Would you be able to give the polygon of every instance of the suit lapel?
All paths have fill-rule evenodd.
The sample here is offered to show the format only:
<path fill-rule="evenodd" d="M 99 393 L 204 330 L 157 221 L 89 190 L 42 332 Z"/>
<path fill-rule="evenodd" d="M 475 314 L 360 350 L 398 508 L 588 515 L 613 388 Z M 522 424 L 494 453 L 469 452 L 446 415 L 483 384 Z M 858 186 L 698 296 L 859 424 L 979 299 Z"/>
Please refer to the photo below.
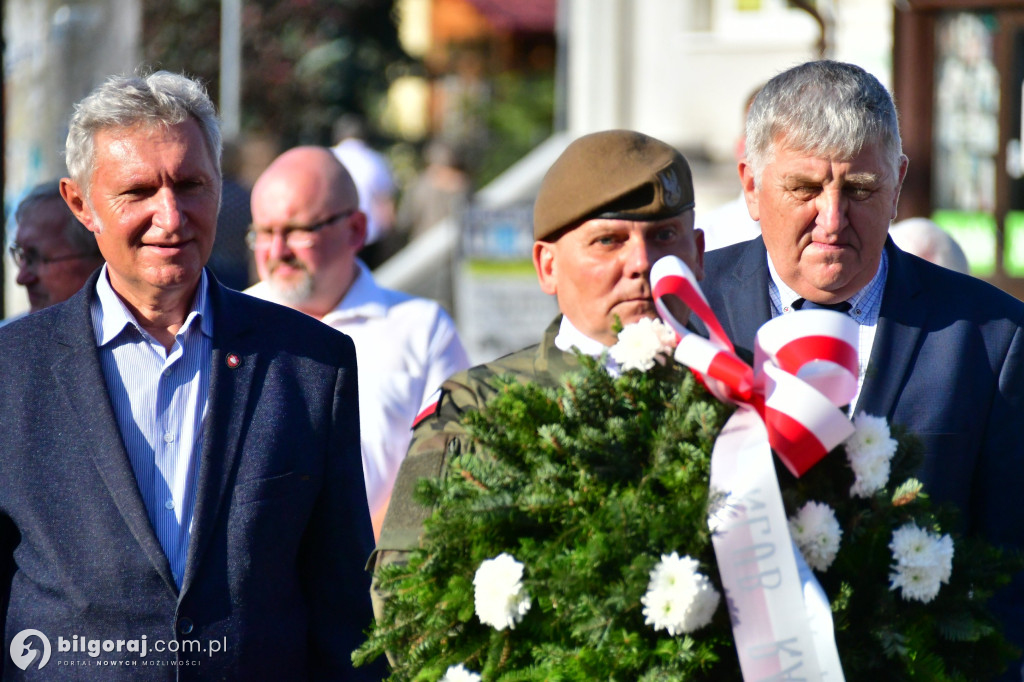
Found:
<path fill-rule="evenodd" d="M 865 412 L 890 419 L 906 376 L 912 371 L 914 355 L 929 311 L 921 295 L 923 289 L 908 258 L 889 239 L 886 245 L 888 256 L 888 271 L 877 329 L 861 394 L 857 402 L 857 413 Z"/>
<path fill-rule="evenodd" d="M 52 370 L 56 384 L 60 386 L 80 423 L 87 425 L 85 441 L 89 446 L 96 468 L 128 528 L 158 573 L 173 593 L 178 593 L 166 556 L 154 532 L 116 421 L 98 356 L 90 311 L 97 275 L 94 274 L 80 292 L 62 308 L 54 339 L 58 347 Z"/>
<path fill-rule="evenodd" d="M 723 280 L 723 290 L 714 294 L 720 303 L 714 307 L 717 314 L 725 313 L 725 319 L 720 320 L 736 346 L 753 351 L 755 333 L 762 325 L 772 318 L 768 284 L 769 277 L 766 250 L 762 239 L 759 237 L 744 245 L 735 265 L 723 264 L 728 274 Z"/>
<path fill-rule="evenodd" d="M 241 345 L 242 338 L 256 328 L 256 320 L 246 313 L 245 297 L 223 288 L 211 275 L 209 292 L 213 314 L 213 334 L 209 404 L 204 426 L 203 446 L 200 454 L 199 475 L 191 538 L 182 586 L 182 594 L 186 591 L 194 578 L 213 533 L 227 491 L 233 480 L 240 451 L 241 433 L 254 396 L 252 388 L 258 356 L 248 343 Z"/>
<path fill-rule="evenodd" d="M 891 418 L 901 387 L 911 369 L 922 329 L 929 312 L 921 296 L 923 288 L 908 257 L 889 240 L 885 246 L 888 256 L 888 272 L 878 324 L 863 387 L 857 403 L 857 411 Z M 722 275 L 709 282 L 707 295 L 723 326 L 737 347 L 752 350 L 754 336 L 761 325 L 771 319 L 771 305 L 767 294 L 769 276 L 766 251 L 762 239 L 758 238 L 740 247 L 722 249 L 723 261 L 715 264 Z"/>

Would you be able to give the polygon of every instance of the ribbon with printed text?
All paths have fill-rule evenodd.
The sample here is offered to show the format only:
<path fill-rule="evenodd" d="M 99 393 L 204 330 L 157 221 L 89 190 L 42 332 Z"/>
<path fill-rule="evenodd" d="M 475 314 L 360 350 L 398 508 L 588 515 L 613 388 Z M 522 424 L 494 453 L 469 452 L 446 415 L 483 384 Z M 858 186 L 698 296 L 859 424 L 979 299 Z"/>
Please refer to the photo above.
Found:
<path fill-rule="evenodd" d="M 842 409 L 856 396 L 858 371 L 857 342 L 858 326 L 848 315 L 826 310 L 803 311 L 768 321 L 756 332 L 753 367 L 739 358 L 690 269 L 678 257 L 665 257 L 654 264 L 651 274 L 654 299 L 661 317 L 679 336 L 675 359 L 688 366 L 715 396 L 738 407 L 717 438 L 712 455 L 710 485 L 718 500 L 709 518 L 717 562 L 729 606 L 733 632 L 744 680 L 807 679 L 834 681 L 845 680 L 837 653 L 828 599 L 792 542 L 771 452 L 798 478 L 853 433 L 853 426 Z M 674 298 L 687 306 L 707 327 L 710 339 L 692 332 L 672 314 L 670 302 Z"/>

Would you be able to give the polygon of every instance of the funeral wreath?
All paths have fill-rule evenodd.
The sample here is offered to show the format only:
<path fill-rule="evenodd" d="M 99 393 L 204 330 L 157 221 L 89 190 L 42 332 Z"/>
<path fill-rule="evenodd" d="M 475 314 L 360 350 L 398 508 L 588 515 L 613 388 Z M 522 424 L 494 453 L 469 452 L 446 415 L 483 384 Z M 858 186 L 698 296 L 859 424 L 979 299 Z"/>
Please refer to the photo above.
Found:
<path fill-rule="evenodd" d="M 672 334 L 658 322 L 646 321 L 623 329 L 611 354 L 619 376 L 607 371 L 605 360 L 579 356 L 580 369 L 554 390 L 507 379 L 484 411 L 467 413 L 464 424 L 475 446 L 447 463 L 443 478 L 419 482 L 418 501 L 436 509 L 407 564 L 387 566 L 378 576 L 385 612 L 353 659 L 359 664 L 390 651 L 395 662 L 390 679 L 395 681 L 542 680 L 742 680 L 708 520 L 719 495 L 709 490 L 711 451 L 718 433 L 734 408 L 715 399 L 687 368 L 672 360 Z M 956 511 L 933 503 L 914 474 L 922 457 L 917 440 L 880 418 L 859 415 L 853 435 L 800 478 L 776 466 L 793 542 L 827 595 L 843 670 L 848 680 L 976 680 L 994 677 L 1014 654 L 985 604 L 1021 565 L 1020 559 L 959 533 Z"/>

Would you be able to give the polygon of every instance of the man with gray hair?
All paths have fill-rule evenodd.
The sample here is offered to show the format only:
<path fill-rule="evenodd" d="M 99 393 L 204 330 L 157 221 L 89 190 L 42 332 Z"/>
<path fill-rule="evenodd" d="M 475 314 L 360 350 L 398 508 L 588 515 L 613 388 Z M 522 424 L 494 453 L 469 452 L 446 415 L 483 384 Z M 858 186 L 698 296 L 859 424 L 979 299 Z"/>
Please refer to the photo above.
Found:
<path fill-rule="evenodd" d="M 221 187 L 221 138 L 214 108 L 200 84 L 180 75 L 160 71 L 146 77 L 112 77 L 75 106 L 65 151 L 70 177 L 61 180 L 61 193 L 74 215 L 93 233 L 106 262 L 72 298 L 0 329 L 0 459 L 0 606 L 4 611 L 5 679 L 18 679 L 44 667 L 72 665 L 81 679 L 108 678 L 111 666 L 132 666 L 132 677 L 151 679 L 381 679 L 382 669 L 352 669 L 350 658 L 371 618 L 365 562 L 373 546 L 360 460 L 355 353 L 349 338 L 302 314 L 222 287 L 204 267 L 213 244 Z"/>
<path fill-rule="evenodd" d="M 748 211 L 761 225 L 762 237 L 707 253 L 704 292 L 734 344 L 750 351 L 756 330 L 769 319 L 801 309 L 828 307 L 848 313 L 859 325 L 860 387 L 850 411 L 881 416 L 919 436 L 925 448 L 924 464 L 918 474 L 933 499 L 958 505 L 966 531 L 1008 548 L 1024 548 L 1024 516 L 1016 500 L 1024 486 L 1024 441 L 1018 432 L 1024 409 L 1024 303 L 980 280 L 935 265 L 901 251 L 887 235 L 909 162 L 902 153 L 897 114 L 890 95 L 877 79 L 855 65 L 820 60 L 795 67 L 771 79 L 754 99 L 746 125 L 747 157 L 739 166 Z M 1004 620 L 1008 637 L 1018 647 L 1024 644 L 1024 581 L 1021 575 L 993 606 Z M 1021 680 L 1019 662 L 1008 679 Z"/>
<path fill-rule="evenodd" d="M 93 237 L 69 210 L 60 193 L 59 181 L 48 181 L 35 186 L 19 204 L 15 212 L 16 234 L 9 250 L 18 271 L 16 283 L 24 287 L 29 299 L 31 313 L 67 299 L 81 288 L 92 272 L 103 264 L 103 258 Z"/>

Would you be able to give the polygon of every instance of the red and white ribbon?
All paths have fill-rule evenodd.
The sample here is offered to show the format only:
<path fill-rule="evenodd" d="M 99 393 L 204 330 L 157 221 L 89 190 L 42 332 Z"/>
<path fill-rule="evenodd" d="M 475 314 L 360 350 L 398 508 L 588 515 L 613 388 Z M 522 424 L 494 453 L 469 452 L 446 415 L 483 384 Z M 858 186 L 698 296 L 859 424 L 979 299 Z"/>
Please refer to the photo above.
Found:
<path fill-rule="evenodd" d="M 756 334 L 754 367 L 740 360 L 689 268 L 677 257 L 665 257 L 653 265 L 651 277 L 655 301 L 662 318 L 681 337 L 674 357 L 691 369 L 716 396 L 739 407 L 724 427 L 714 446 L 711 464 L 711 486 L 721 497 L 709 520 L 719 570 L 730 606 L 734 637 L 744 680 L 809 679 L 837 682 L 844 679 L 836 649 L 827 599 L 809 570 L 800 571 L 798 553 L 791 539 L 772 459 L 772 448 L 796 477 L 804 473 L 853 432 L 853 426 L 839 408 L 851 402 L 857 388 L 857 324 L 847 316 L 830 311 L 805 311 L 769 321 Z M 668 297 L 677 298 L 705 323 L 711 339 L 692 333 L 670 313 Z"/>
<path fill-rule="evenodd" d="M 858 325 L 849 316 L 825 310 L 807 311 L 774 319 L 763 325 L 756 335 L 754 367 L 750 367 L 735 354 L 734 348 L 711 309 L 690 269 L 678 257 L 665 257 L 654 264 L 651 275 L 654 299 L 659 312 L 680 338 L 674 358 L 692 369 L 716 396 L 725 401 L 752 406 L 760 415 L 767 426 L 771 447 L 794 475 L 799 476 L 852 434 L 854 427 L 839 408 L 850 403 L 856 394 L 858 371 L 857 346 Z M 709 340 L 687 330 L 672 314 L 667 304 L 667 297 L 676 297 L 704 322 L 710 333 Z"/>

